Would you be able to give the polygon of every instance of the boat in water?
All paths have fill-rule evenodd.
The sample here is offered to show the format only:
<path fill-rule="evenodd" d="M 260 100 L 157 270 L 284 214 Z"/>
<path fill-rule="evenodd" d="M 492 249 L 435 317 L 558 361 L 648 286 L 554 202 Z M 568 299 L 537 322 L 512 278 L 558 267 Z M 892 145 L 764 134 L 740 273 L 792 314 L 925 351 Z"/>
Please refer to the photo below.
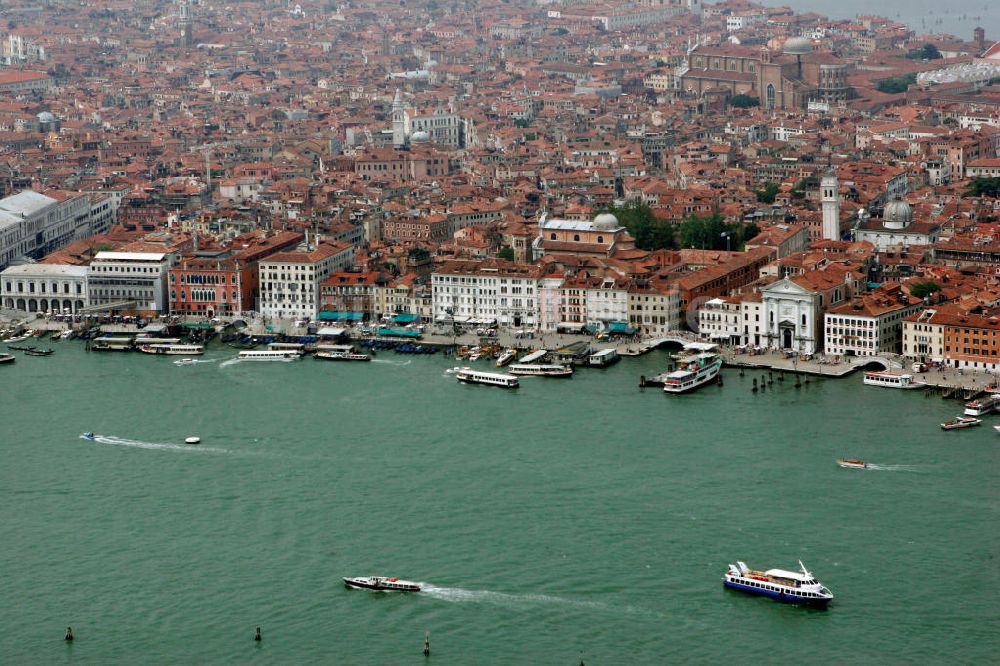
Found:
<path fill-rule="evenodd" d="M 838 465 L 843 468 L 851 468 L 862 469 L 867 468 L 867 464 L 863 461 L 855 459 L 838 459 L 837 462 Z"/>
<path fill-rule="evenodd" d="M 865 385 L 904 389 L 916 389 L 923 388 L 923 385 L 913 381 L 912 375 L 908 374 L 899 374 L 886 371 L 878 371 L 876 372 L 865 372 L 863 382 Z"/>
<path fill-rule="evenodd" d="M 954 430 L 968 428 L 980 425 L 983 420 L 975 418 L 958 416 L 954 420 L 941 423 L 941 428 L 944 430 Z"/>
<path fill-rule="evenodd" d="M 199 362 L 195 359 L 189 358 L 183 358 L 174 361 L 173 364 L 179 366 L 195 365 Z"/>
<path fill-rule="evenodd" d="M 239 361 L 272 361 L 289 362 L 301 359 L 301 354 L 295 350 L 247 350 L 239 352 L 238 357 Z"/>
<path fill-rule="evenodd" d="M 388 591 L 417 592 L 421 590 L 420 583 L 402 580 L 392 577 L 367 576 L 369 577 L 343 577 L 344 585 L 349 588 L 366 589 L 376 591 Z"/>
<path fill-rule="evenodd" d="M 87 431 L 89 432 L 84 432 L 81 436 L 81 438 L 92 441 L 95 440 L 95 433 L 91 432 Z"/>
<path fill-rule="evenodd" d="M 569 377 L 573 375 L 574 370 L 571 365 L 545 364 L 528 364 L 520 363 L 511 365 L 506 369 L 511 375 L 532 376 L 557 377 Z"/>
<path fill-rule="evenodd" d="M 964 415 L 976 417 L 986 415 L 1000 409 L 1000 394 L 992 394 L 985 397 L 970 401 L 965 404 Z"/>
<path fill-rule="evenodd" d="M 194 436 L 190 436 L 185 439 L 185 443 L 191 445 L 195 445 L 200 444 L 201 440 L 200 437 Z"/>
<path fill-rule="evenodd" d="M 501 353 L 496 362 L 496 367 L 500 368 L 504 367 L 512 362 L 516 359 L 517 351 L 514 349 L 507 349 Z"/>
<path fill-rule="evenodd" d="M 737 561 L 735 565 L 730 563 L 722 581 L 726 587 L 753 594 L 764 596 L 787 603 L 825 607 L 832 600 L 834 595 L 816 579 L 811 574 L 799 560 L 801 571 L 797 572 L 778 569 L 763 571 L 751 570 L 743 561 Z"/>
<path fill-rule="evenodd" d="M 16 358 L 13 354 L 0 354 L 0 364 L 7 364 L 12 363 L 16 361 Z"/>
<path fill-rule="evenodd" d="M 709 352 L 702 352 L 694 355 L 678 357 L 677 362 L 677 368 L 664 377 L 663 392 L 679 394 L 694 390 L 706 384 L 718 380 L 722 365 L 722 359 L 717 353 Z"/>
<path fill-rule="evenodd" d="M 155 355 L 181 355 L 185 356 L 200 355 L 204 353 L 204 346 L 197 344 L 179 344 L 171 343 L 159 344 L 155 343 L 142 345 L 138 348 L 140 352 Z"/>
<path fill-rule="evenodd" d="M 319 360 L 336 361 L 370 361 L 371 359 L 370 355 L 351 352 L 329 352 L 321 351 L 315 353 L 314 358 Z"/>
<path fill-rule="evenodd" d="M 456 369 L 454 373 L 459 382 L 471 384 L 480 384 L 503 387 L 504 388 L 519 388 L 519 381 L 517 377 L 510 374 L 486 372 L 471 369 L 467 367 Z"/>
<path fill-rule="evenodd" d="M 54 353 L 54 349 L 45 349 L 29 348 L 22 351 L 27 355 L 34 356 L 49 356 Z"/>
<path fill-rule="evenodd" d="M 19 343 L 27 340 L 32 337 L 32 332 L 30 330 L 19 336 L 9 338 L 3 342 L 9 345 Z"/>

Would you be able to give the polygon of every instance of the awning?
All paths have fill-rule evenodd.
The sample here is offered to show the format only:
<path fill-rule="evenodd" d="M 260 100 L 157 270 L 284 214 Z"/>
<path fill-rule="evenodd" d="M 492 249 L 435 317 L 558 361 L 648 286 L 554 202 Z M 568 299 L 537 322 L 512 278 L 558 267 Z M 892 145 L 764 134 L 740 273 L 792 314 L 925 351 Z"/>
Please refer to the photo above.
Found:
<path fill-rule="evenodd" d="M 607 332 L 610 334 L 617 334 L 634 335 L 638 330 L 629 326 L 623 322 L 611 322 L 608 327 Z"/>
<path fill-rule="evenodd" d="M 414 338 L 422 337 L 420 331 L 405 329 L 379 328 L 376 335 L 383 336 L 397 337 Z"/>
<path fill-rule="evenodd" d="M 409 313 L 401 313 L 393 316 L 393 321 L 398 324 L 409 324 L 414 322 L 418 319 L 417 315 Z"/>
<path fill-rule="evenodd" d="M 585 323 L 581 322 L 562 322 L 556 325 L 558 329 L 569 331 L 582 331 L 586 325 Z"/>
<path fill-rule="evenodd" d="M 322 321 L 359 321 L 363 320 L 364 315 L 362 312 L 330 311 L 321 311 L 318 316 L 318 319 Z"/>
<path fill-rule="evenodd" d="M 322 327 L 317 332 L 317 336 L 322 337 L 339 337 L 345 335 L 346 329 L 339 327 Z"/>

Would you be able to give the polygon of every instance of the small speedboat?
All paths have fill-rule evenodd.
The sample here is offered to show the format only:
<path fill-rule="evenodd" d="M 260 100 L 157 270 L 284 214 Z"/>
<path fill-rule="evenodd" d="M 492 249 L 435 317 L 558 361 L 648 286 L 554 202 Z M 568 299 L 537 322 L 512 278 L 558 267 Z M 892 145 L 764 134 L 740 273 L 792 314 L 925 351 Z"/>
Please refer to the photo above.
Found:
<path fill-rule="evenodd" d="M 15 362 L 16 358 L 13 354 L 0 354 L 0 364 L 12 363 Z"/>
<path fill-rule="evenodd" d="M 977 426 L 981 424 L 983 420 L 970 417 L 960 417 L 955 418 L 954 420 L 941 423 L 941 428 L 944 430 L 949 430 L 962 429 Z"/>
<path fill-rule="evenodd" d="M 201 440 L 200 437 L 194 436 L 190 436 L 185 439 L 185 443 L 191 445 L 195 445 L 200 444 Z"/>
<path fill-rule="evenodd" d="M 81 436 L 81 438 L 93 441 L 94 439 L 95 441 L 95 434 L 92 432 L 84 432 Z"/>
<path fill-rule="evenodd" d="M 862 469 L 867 468 L 867 464 L 863 461 L 855 459 L 838 459 L 837 462 L 838 465 L 843 468 L 857 468 Z"/>
<path fill-rule="evenodd" d="M 184 358 L 174 361 L 174 365 L 180 366 L 193 365 L 197 364 L 197 360 L 190 358 Z"/>
<path fill-rule="evenodd" d="M 390 591 L 417 592 L 422 589 L 418 583 L 399 579 L 394 577 L 391 578 L 387 577 L 369 576 L 371 577 L 344 577 L 343 579 L 346 587 L 352 588 L 367 589 L 375 591 Z"/>

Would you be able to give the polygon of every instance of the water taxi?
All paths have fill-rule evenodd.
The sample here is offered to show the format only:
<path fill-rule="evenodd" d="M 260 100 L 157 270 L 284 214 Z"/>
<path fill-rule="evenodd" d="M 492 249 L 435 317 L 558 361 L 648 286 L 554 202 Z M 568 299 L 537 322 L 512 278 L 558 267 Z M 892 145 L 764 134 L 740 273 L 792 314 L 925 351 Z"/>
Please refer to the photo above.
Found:
<path fill-rule="evenodd" d="M 600 350 L 589 355 L 587 361 L 588 365 L 592 367 L 606 367 L 620 360 L 620 356 L 615 348 L 609 348 Z"/>
<path fill-rule="evenodd" d="M 173 362 L 174 365 L 181 366 L 194 365 L 198 363 L 197 359 L 189 358 L 183 358 L 177 360 Z"/>
<path fill-rule="evenodd" d="M 508 366 L 508 372 L 513 375 L 534 376 L 559 377 L 571 377 L 574 371 L 572 366 L 567 365 L 547 364 L 527 364 L 521 363 Z"/>
<path fill-rule="evenodd" d="M 944 430 L 951 430 L 962 429 L 977 426 L 981 424 L 983 420 L 975 418 L 958 416 L 954 420 L 941 423 L 941 428 Z"/>
<path fill-rule="evenodd" d="M 492 385 L 507 388 L 519 388 L 519 381 L 517 377 L 509 374 L 485 372 L 474 370 L 470 368 L 464 367 L 454 372 L 457 380 L 464 383 Z"/>
<path fill-rule="evenodd" d="M 677 369 L 665 375 L 663 390 L 668 393 L 684 393 L 695 389 L 710 382 L 717 380 L 722 366 L 722 359 L 718 354 L 710 352 L 703 352 L 698 354 L 677 358 Z"/>
<path fill-rule="evenodd" d="M 965 405 L 964 414 L 968 416 L 983 416 L 1000 409 L 1000 394 L 994 394 L 968 402 Z"/>
<path fill-rule="evenodd" d="M 801 571 L 797 572 L 775 569 L 764 571 L 751 570 L 742 560 L 734 564 L 729 564 L 723 580 L 725 586 L 745 592 L 769 597 L 782 602 L 806 605 L 825 606 L 833 599 L 833 594 L 809 573 L 800 560 Z"/>
<path fill-rule="evenodd" d="M 147 344 L 143 345 L 138 348 L 140 352 L 155 355 L 181 355 L 185 356 L 200 355 L 204 353 L 204 348 L 202 345 L 190 344 L 156 343 L 158 344 Z"/>
<path fill-rule="evenodd" d="M 370 361 L 371 359 L 369 355 L 343 351 L 335 351 L 333 352 L 321 351 L 315 353 L 314 357 L 319 360 L 336 361 Z"/>
<path fill-rule="evenodd" d="M 201 440 L 200 437 L 194 436 L 190 436 L 185 439 L 185 443 L 191 445 L 195 445 L 200 444 Z"/>
<path fill-rule="evenodd" d="M 867 464 L 863 461 L 855 459 L 838 459 L 837 462 L 838 465 L 843 468 L 853 468 L 862 469 L 867 468 Z"/>
<path fill-rule="evenodd" d="M 876 372 L 864 372 L 863 384 L 867 385 L 903 389 L 916 389 L 923 388 L 922 384 L 914 383 L 912 375 L 908 374 L 899 374 L 886 371 L 878 371 Z"/>
<path fill-rule="evenodd" d="M 289 362 L 301 359 L 301 354 L 295 350 L 246 350 L 239 352 L 238 359 L 242 361 L 272 361 Z"/>
<path fill-rule="evenodd" d="M 350 588 L 367 589 L 377 591 L 390 591 L 417 592 L 421 590 L 420 584 L 415 582 L 407 581 L 392 577 L 368 576 L 370 577 L 344 577 L 343 580 L 346 587 Z"/>
<path fill-rule="evenodd" d="M 499 368 L 503 367 L 509 364 L 515 360 L 517 353 L 515 349 L 506 349 L 498 358 L 496 362 L 496 367 Z"/>

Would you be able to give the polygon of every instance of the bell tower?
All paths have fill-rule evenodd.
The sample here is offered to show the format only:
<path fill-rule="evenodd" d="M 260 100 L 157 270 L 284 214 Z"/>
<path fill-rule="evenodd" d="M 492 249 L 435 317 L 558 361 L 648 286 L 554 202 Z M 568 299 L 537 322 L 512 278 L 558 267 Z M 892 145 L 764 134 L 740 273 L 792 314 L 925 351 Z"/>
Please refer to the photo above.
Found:
<path fill-rule="evenodd" d="M 823 240 L 841 240 L 840 219 L 839 184 L 835 169 L 831 168 L 824 173 L 820 184 L 822 212 L 822 224 Z"/>

